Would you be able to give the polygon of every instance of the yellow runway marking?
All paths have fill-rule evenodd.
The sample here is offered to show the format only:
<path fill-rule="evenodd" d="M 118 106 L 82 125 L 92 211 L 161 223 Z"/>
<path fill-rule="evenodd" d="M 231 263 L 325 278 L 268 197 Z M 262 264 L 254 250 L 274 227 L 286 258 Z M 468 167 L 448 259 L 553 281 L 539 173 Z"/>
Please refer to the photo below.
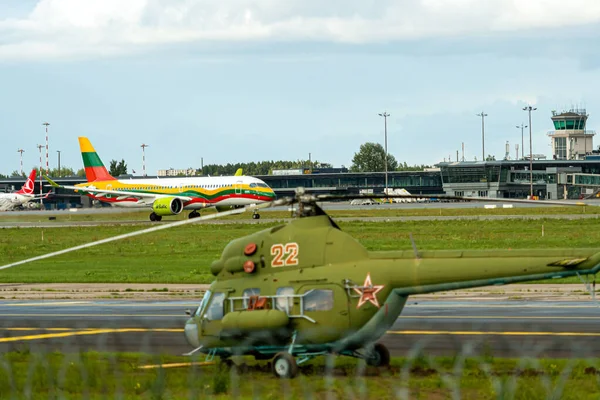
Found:
<path fill-rule="evenodd" d="M 62 332 L 37 334 L 31 335 L 12 337 L 0 338 L 0 343 L 22 341 L 26 341 L 50 339 L 61 338 L 75 336 L 93 335 L 121 333 L 137 333 L 154 332 L 183 333 L 185 329 L 177 328 L 129 328 L 107 329 L 93 329 L 49 328 L 53 330 L 62 330 Z M 518 331 L 510 331 L 506 332 L 498 331 L 453 331 L 441 330 L 437 331 L 429 330 L 404 330 L 402 331 L 387 331 L 386 334 L 401 335 L 453 335 L 476 336 L 494 335 L 497 336 L 562 336 L 585 337 L 600 337 L 600 332 L 574 332 Z M 37 328 L 6 328 L 3 330 L 11 330 L 20 331 L 34 330 Z M 148 366 L 145 368 L 152 368 Z"/>
<path fill-rule="evenodd" d="M 175 332 L 182 333 L 184 329 L 158 328 L 154 329 L 138 328 L 123 328 L 119 329 L 90 329 L 56 333 L 40 334 L 23 336 L 0 338 L 0 343 L 20 341 L 25 341 L 49 339 L 69 337 L 73 336 L 94 335 L 109 333 L 125 333 L 148 332 Z"/>
<path fill-rule="evenodd" d="M 139 366 L 138 369 L 147 369 L 168 368 L 172 368 L 190 366 L 195 365 L 202 366 L 213 365 L 216 363 L 211 361 L 210 361 L 207 361 L 203 362 L 196 362 L 176 363 L 164 364 Z"/>
<path fill-rule="evenodd" d="M 538 332 L 534 331 L 528 332 L 505 332 L 491 331 L 487 332 L 481 331 L 415 331 L 407 330 L 405 331 L 387 331 L 388 334 L 407 335 L 462 335 L 469 336 L 467 335 L 476 336 L 492 335 L 505 336 L 568 336 L 591 337 L 600 337 L 600 333 L 592 332 Z"/>

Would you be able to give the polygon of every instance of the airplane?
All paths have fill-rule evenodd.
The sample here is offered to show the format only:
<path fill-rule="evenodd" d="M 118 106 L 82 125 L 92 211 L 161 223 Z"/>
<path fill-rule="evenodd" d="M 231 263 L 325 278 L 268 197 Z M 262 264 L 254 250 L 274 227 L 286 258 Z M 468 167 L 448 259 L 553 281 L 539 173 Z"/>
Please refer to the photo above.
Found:
<path fill-rule="evenodd" d="M 243 206 L 262 203 L 274 200 L 275 195 L 272 189 L 260 179 L 242 175 L 242 170 L 238 169 L 234 176 L 204 177 L 182 177 L 147 179 L 133 179 L 119 180 L 110 175 L 87 137 L 79 137 L 79 143 L 88 182 L 73 186 L 65 185 L 60 185 L 45 176 L 46 180 L 54 187 L 73 190 L 85 194 L 95 200 L 106 202 L 118 207 L 149 207 L 153 210 L 150 216 L 150 221 L 161 221 L 163 216 L 176 215 L 187 209 L 194 210 L 189 214 L 189 218 L 195 218 L 200 216 L 198 210 L 213 206 L 219 211 L 224 211 Z M 260 219 L 258 211 L 252 214 L 254 219 Z"/>
<path fill-rule="evenodd" d="M 12 193 L 0 193 L 0 211 L 8 211 L 13 210 L 26 204 L 33 200 L 46 199 L 51 192 L 41 195 L 36 195 L 33 193 L 37 170 L 33 168 L 27 180 L 20 190 Z"/>
<path fill-rule="evenodd" d="M 184 326 L 184 335 L 193 349 L 184 355 L 204 354 L 208 362 L 217 357 L 226 365 L 231 365 L 233 356 L 253 356 L 258 360 L 271 360 L 272 373 L 279 378 L 294 378 L 299 372 L 299 365 L 317 356 L 340 355 L 363 359 L 369 366 L 380 367 L 390 365 L 390 352 L 379 340 L 398 319 L 410 295 L 575 276 L 584 280 L 600 272 L 600 249 L 466 250 L 447 250 L 419 251 L 414 242 L 412 251 L 369 251 L 337 225 L 318 204 L 323 201 L 374 198 L 379 195 L 311 195 L 298 188 L 295 196 L 224 212 L 157 226 L 108 238 L 1 266 L 0 270 L 85 248 L 177 226 L 263 208 L 296 205 L 296 219 L 231 241 L 224 249 L 220 258 L 211 264 L 210 270 L 215 279 L 194 311 L 187 310 L 189 317 Z M 436 196 L 445 200 L 489 201 L 530 204 L 529 200 Z M 388 195 L 393 197 L 416 198 L 427 197 L 422 195 Z M 556 201 L 536 201 L 535 204 L 570 204 Z"/>

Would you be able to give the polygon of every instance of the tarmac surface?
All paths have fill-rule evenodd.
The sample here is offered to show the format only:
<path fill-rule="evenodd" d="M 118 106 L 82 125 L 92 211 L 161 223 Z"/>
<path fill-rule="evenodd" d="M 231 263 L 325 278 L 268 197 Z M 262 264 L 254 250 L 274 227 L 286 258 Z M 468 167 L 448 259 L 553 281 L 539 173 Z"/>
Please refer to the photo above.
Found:
<path fill-rule="evenodd" d="M 102 207 L 100 208 L 82 208 L 67 210 L 42 211 L 38 210 L 13 211 L 0 214 L 2 216 L 37 216 L 41 218 L 37 221 L 7 221 L 0 218 L 0 228 L 42 228 L 84 226 L 88 227 L 117 224 L 122 225 L 132 225 L 153 226 L 157 224 L 167 224 L 173 221 L 168 218 L 159 223 L 145 220 L 113 220 L 110 216 L 116 214 L 133 211 L 129 208 L 115 207 Z M 492 205 L 498 208 L 509 206 L 521 208 L 542 207 L 559 207 L 554 205 L 542 204 L 530 204 L 518 203 L 512 204 L 476 202 L 456 202 L 400 203 L 368 205 L 352 205 L 348 202 L 319 203 L 324 210 L 361 210 L 444 209 L 454 209 L 483 208 L 487 205 Z M 523 215 L 481 215 L 447 216 L 393 216 L 371 217 L 334 217 L 338 221 L 388 222 L 395 221 L 467 220 L 486 220 L 527 219 L 533 220 L 542 219 L 568 219 L 572 220 L 585 219 L 599 219 L 600 215 L 575 213 L 576 207 L 573 214 Z M 262 218 L 257 220 L 251 219 L 206 220 L 201 224 L 257 224 L 272 223 L 291 220 L 288 218 L 270 218 L 269 214 L 273 211 L 286 211 L 289 207 L 275 207 L 260 211 Z M 106 220 L 82 221 L 69 221 L 70 215 L 106 215 Z M 592 206 L 600 206 L 600 200 L 594 199 L 584 201 Z M 573 204 L 578 201 L 564 201 L 565 205 Z M 57 220 L 47 220 L 51 216 L 55 216 Z"/>
<path fill-rule="evenodd" d="M 517 285 L 506 292 L 474 291 L 449 292 L 434 296 L 412 296 L 399 319 L 382 339 L 393 355 L 402 356 L 421 348 L 427 355 L 453 355 L 459 353 L 504 357 L 538 356 L 549 357 L 600 357 L 600 306 L 582 291 L 575 292 L 575 286 L 584 289 L 583 285 L 554 285 L 559 286 L 574 286 L 568 289 L 547 290 L 542 293 L 535 292 L 537 285 Z M 200 297 L 197 286 L 194 299 L 150 299 L 157 292 L 145 292 L 140 296 L 146 299 L 87 299 L 1 300 L 0 305 L 0 316 L 3 322 L 0 332 L 0 350 L 62 351 L 69 352 L 81 350 L 142 352 L 146 353 L 179 355 L 191 350 L 183 335 L 183 326 L 188 317 L 184 310 L 197 308 Z"/>
<path fill-rule="evenodd" d="M 546 214 L 544 215 L 483 215 L 449 216 L 409 216 L 355 217 L 334 217 L 333 219 L 337 221 L 388 222 L 450 220 L 505 220 L 509 219 L 530 220 L 553 219 L 575 220 L 590 219 L 599 219 L 600 215 L 596 214 Z M 175 221 L 169 220 L 165 220 L 161 222 L 155 222 L 135 220 L 125 220 L 113 221 L 109 220 L 101 221 L 36 221 L 9 222 L 0 220 L 0 228 L 52 228 L 79 227 L 83 226 L 88 227 L 119 224 L 120 225 L 156 226 L 158 224 L 167 224 Z M 205 224 L 217 225 L 228 224 L 265 224 L 290 221 L 292 218 L 263 218 L 258 220 L 242 219 L 234 220 L 236 219 L 220 220 L 216 219 L 203 221 L 198 223 Z"/>
<path fill-rule="evenodd" d="M 333 202 L 317 202 L 325 210 L 367 210 L 390 209 L 446 209 L 453 208 L 457 209 L 476 208 L 484 208 L 485 205 L 494 205 L 498 208 L 511 205 L 516 208 L 543 207 L 559 207 L 562 205 L 556 205 L 532 202 L 530 203 L 510 203 L 509 199 L 505 199 L 501 202 L 495 201 L 466 201 L 438 202 L 440 201 L 426 202 L 388 203 L 379 203 L 371 205 L 351 205 L 349 201 Z M 3 213 L 3 215 L 17 216 L 24 215 L 38 215 L 40 216 L 62 214 L 66 215 L 74 213 L 81 214 L 106 214 L 128 212 L 136 210 L 150 210 L 150 208 L 141 207 L 135 208 L 106 206 L 102 207 L 97 207 L 81 208 L 61 210 L 20 210 Z M 572 205 L 583 202 L 591 206 L 600 206 L 600 199 L 587 199 L 585 200 L 567 200 L 561 201 L 565 206 Z M 267 213 L 271 211 L 284 211 L 288 209 L 288 206 L 280 206 L 262 210 L 261 213 Z"/>

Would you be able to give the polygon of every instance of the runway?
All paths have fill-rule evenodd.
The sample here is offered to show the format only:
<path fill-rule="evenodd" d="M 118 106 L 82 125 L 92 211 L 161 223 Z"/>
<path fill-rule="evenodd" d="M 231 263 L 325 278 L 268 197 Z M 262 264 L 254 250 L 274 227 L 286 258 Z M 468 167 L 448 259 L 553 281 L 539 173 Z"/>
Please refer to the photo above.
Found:
<path fill-rule="evenodd" d="M 440 216 L 392 216 L 370 217 L 333 217 L 334 220 L 341 222 L 348 222 L 352 221 L 365 222 L 392 222 L 415 221 L 466 220 L 507 220 L 511 219 L 524 220 L 558 219 L 567 220 L 600 219 L 600 214 L 540 214 L 538 215 L 474 215 Z M 0 220 L 0 229 L 5 228 L 55 228 L 78 227 L 89 227 L 113 225 L 125 225 L 154 226 L 158 224 L 167 224 L 176 221 L 166 220 L 159 222 L 142 221 L 136 220 L 112 221 L 108 220 L 104 221 L 84 221 L 36 222 L 4 222 Z M 233 220 L 235 219 L 222 220 L 216 219 L 199 222 L 199 224 L 219 225 L 228 224 L 266 224 L 286 222 L 291 220 L 291 218 L 270 218 L 266 212 L 260 220 L 246 219 Z"/>
<path fill-rule="evenodd" d="M 541 356 L 548 357 L 600 357 L 600 309 L 595 302 L 518 301 L 472 300 L 463 301 L 409 300 L 401 316 L 382 339 L 394 356 L 404 356 L 420 348 L 428 355 L 453 355 L 460 353 L 501 357 Z M 0 305 L 0 316 L 3 322 L 0 332 L 0 350 L 62 351 L 69 352 L 81 350 L 137 352 L 178 355 L 192 350 L 183 337 L 183 325 L 187 318 L 184 310 L 196 308 L 197 303 L 185 301 L 49 301 L 3 301 Z"/>
<path fill-rule="evenodd" d="M 111 225 L 128 225 L 151 226 L 175 222 L 167 217 L 160 223 L 137 219 L 127 220 L 115 220 L 111 215 L 122 213 L 131 212 L 133 209 L 116 207 L 103 207 L 101 208 L 87 208 L 75 209 L 77 215 L 95 215 L 95 220 L 79 220 L 71 221 L 70 217 L 75 214 L 69 210 L 57 211 L 12 211 L 0 215 L 0 228 L 45 228 L 88 227 Z M 357 216 L 333 217 L 337 221 L 347 222 L 351 221 L 372 222 L 454 220 L 485 220 L 528 219 L 532 220 L 543 219 L 564 219 L 571 220 L 600 218 L 600 214 L 585 214 L 577 213 L 578 207 L 574 207 L 574 212 L 570 214 L 541 214 L 519 215 L 457 215 L 452 216 L 440 215 L 418 216 L 388 216 L 366 217 Z M 384 203 L 373 205 L 360 205 L 354 206 L 347 202 L 326 202 L 318 204 L 326 211 L 371 210 L 395 210 L 418 209 L 439 209 L 441 214 L 442 209 L 461 209 L 484 208 L 486 202 L 455 202 L 407 203 Z M 269 224 L 288 221 L 292 218 L 273 218 L 271 212 L 287 212 L 290 208 L 281 206 L 269 209 L 261 210 L 262 218 L 257 220 L 244 218 L 240 219 L 228 219 L 224 220 L 216 219 L 198 222 L 202 224 Z M 532 204 L 516 203 L 511 206 L 518 208 L 547 207 L 560 207 L 556 205 L 538 204 L 534 202 Z M 18 221 L 2 219 L 2 216 L 12 217 L 31 216 L 40 217 L 38 221 Z M 600 206 L 600 200 L 595 199 L 585 201 L 593 206 Z M 498 208 L 503 208 L 502 204 L 492 202 L 488 205 L 493 205 Z M 576 203 L 574 201 L 566 201 L 565 205 Z M 140 208 L 140 212 L 145 213 L 146 209 Z M 55 216 L 54 220 L 48 219 Z"/>

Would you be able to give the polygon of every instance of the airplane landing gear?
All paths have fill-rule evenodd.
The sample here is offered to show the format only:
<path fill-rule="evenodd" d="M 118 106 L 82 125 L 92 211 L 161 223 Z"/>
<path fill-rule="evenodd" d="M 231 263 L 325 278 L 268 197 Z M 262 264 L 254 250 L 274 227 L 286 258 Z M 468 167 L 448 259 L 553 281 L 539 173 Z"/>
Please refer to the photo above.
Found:
<path fill-rule="evenodd" d="M 160 222 L 162 220 L 162 216 L 155 214 L 157 213 L 152 212 L 149 217 L 151 219 L 149 220 L 155 222 Z"/>
<path fill-rule="evenodd" d="M 252 216 L 253 219 L 260 219 L 260 215 L 259 213 L 255 211 Z"/>
<path fill-rule="evenodd" d="M 386 346 L 380 343 L 376 343 L 373 348 L 365 359 L 367 365 L 377 367 L 386 367 L 390 365 L 390 353 Z"/>
<path fill-rule="evenodd" d="M 286 352 L 281 352 L 276 354 L 273 360 L 272 365 L 272 370 L 275 376 L 279 378 L 294 378 L 298 373 L 298 366 L 296 362 L 294 357 L 290 354 Z"/>
<path fill-rule="evenodd" d="M 188 215 L 189 220 L 190 219 L 200 217 L 200 213 L 198 211 L 194 210 Z"/>

